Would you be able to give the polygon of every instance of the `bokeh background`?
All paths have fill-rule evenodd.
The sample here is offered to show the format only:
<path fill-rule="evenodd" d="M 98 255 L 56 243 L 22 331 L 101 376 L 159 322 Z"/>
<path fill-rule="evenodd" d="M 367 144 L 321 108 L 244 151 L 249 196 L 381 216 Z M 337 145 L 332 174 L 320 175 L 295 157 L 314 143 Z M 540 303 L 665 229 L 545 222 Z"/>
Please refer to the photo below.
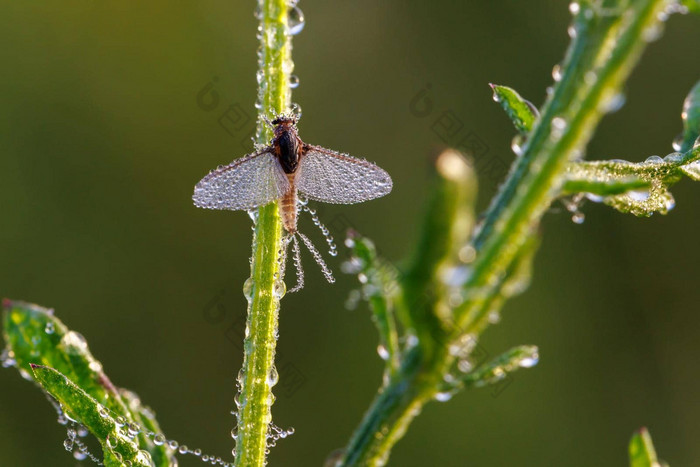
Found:
<path fill-rule="evenodd" d="M 241 364 L 240 327 L 246 308 L 240 287 L 249 273 L 250 219 L 243 213 L 201 211 L 191 205 L 192 186 L 210 169 L 250 151 L 255 99 L 256 41 L 252 2 L 209 0 L 194 2 L 0 1 L 0 207 L 0 295 L 53 307 L 64 322 L 84 334 L 115 384 L 136 390 L 156 411 L 167 434 L 190 446 L 228 456 L 235 377 Z M 496 398 L 489 388 L 461 394 L 449 402 L 429 404 L 394 451 L 391 466 L 625 466 L 628 439 L 639 426 L 649 426 L 661 456 L 675 466 L 698 464 L 699 446 L 700 274 L 700 185 L 684 180 L 674 188 L 678 206 L 668 215 L 639 220 L 598 205 L 585 205 L 586 222 L 576 226 L 558 205 L 546 216 L 533 284 L 527 293 L 507 304 L 501 323 L 487 331 L 482 345 L 491 356 L 516 344 L 539 344 L 542 360 L 535 369 L 520 372 Z M 301 135 L 307 141 L 374 160 L 391 173 L 396 186 L 391 196 L 358 206 L 323 206 L 322 217 L 336 231 L 347 223 L 374 239 L 385 256 L 398 264 L 414 243 L 428 180 L 429 154 L 444 143 L 433 125 L 447 111 L 463 125 L 459 138 L 470 134 L 487 146 L 489 159 L 510 163 L 513 129 L 492 98 L 487 82 L 510 85 L 537 104 L 543 102 L 553 67 L 564 55 L 570 18 L 566 2 L 382 1 L 325 2 L 304 0 L 306 27 L 294 40 L 294 57 L 300 84 L 293 97 L 302 108 Z M 273 414 L 277 425 L 296 428 L 296 434 L 273 448 L 269 465 L 299 466 L 321 465 L 329 452 L 344 445 L 375 393 L 383 368 L 376 353 L 377 336 L 365 306 L 348 311 L 343 302 L 356 281 L 346 276 L 330 287 L 306 255 L 307 287 L 282 301 L 279 358 L 290 363 L 301 383 L 279 383 Z M 679 133 L 682 99 L 700 76 L 700 18 L 672 17 L 662 39 L 650 45 L 628 85 L 626 106 L 604 119 L 588 151 L 590 156 L 638 160 L 671 152 L 670 141 Z M 65 432 L 41 393 L 12 369 L 0 371 L 0 464 L 4 466 L 72 466 L 77 463 L 62 447 Z M 482 173 L 480 210 L 495 192 L 498 180 Z M 420 91 L 429 103 L 422 114 L 410 103 Z M 322 242 L 307 218 L 301 227 Z M 185 457 L 181 465 L 201 465 Z"/>

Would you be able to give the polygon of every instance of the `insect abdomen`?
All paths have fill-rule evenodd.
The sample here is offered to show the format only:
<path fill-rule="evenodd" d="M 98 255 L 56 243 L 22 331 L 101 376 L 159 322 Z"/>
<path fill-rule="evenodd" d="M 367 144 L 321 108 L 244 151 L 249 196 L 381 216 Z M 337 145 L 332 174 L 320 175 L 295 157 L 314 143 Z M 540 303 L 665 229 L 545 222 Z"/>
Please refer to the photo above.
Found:
<path fill-rule="evenodd" d="M 287 175 L 291 188 L 279 201 L 280 213 L 285 230 L 291 234 L 295 233 L 297 229 L 297 190 L 294 184 L 294 174 Z"/>

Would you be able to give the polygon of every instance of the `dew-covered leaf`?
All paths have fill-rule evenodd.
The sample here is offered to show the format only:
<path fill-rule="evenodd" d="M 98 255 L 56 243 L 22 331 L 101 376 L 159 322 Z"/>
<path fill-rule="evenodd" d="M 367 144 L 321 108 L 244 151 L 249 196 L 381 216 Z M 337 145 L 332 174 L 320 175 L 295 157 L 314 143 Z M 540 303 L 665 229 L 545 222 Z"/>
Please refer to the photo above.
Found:
<path fill-rule="evenodd" d="M 578 179 L 573 177 L 566 180 L 562 190 L 562 194 L 567 195 L 571 195 L 581 193 L 602 197 L 623 194 L 629 191 L 638 190 L 647 190 L 650 186 L 650 182 L 634 176 L 630 176 L 617 179 L 606 180 L 592 179 Z"/>
<path fill-rule="evenodd" d="M 523 98 L 513 89 L 505 86 L 490 84 L 494 94 L 493 95 L 494 100 L 500 104 L 510 118 L 517 130 L 522 134 L 527 134 L 532 128 L 538 116 L 538 112 L 535 106 L 531 103 Z"/>
<path fill-rule="evenodd" d="M 621 160 L 576 162 L 569 165 L 566 172 L 566 180 L 564 184 L 564 193 L 573 193 L 576 186 L 583 188 L 581 192 L 589 194 L 588 199 L 602 202 L 622 212 L 647 217 L 655 213 L 665 214 L 675 206 L 675 200 L 668 188 L 681 179 L 684 174 L 693 180 L 700 181 L 700 146 L 684 154 L 673 153 L 663 158 L 653 156 L 638 164 Z M 618 189 L 629 188 L 641 181 L 649 185 L 645 188 L 627 190 L 619 194 L 604 194 L 606 187 Z"/>
<path fill-rule="evenodd" d="M 354 291 L 368 302 L 374 322 L 380 335 L 380 343 L 378 349 L 380 356 L 387 361 L 388 368 L 392 372 L 398 370 L 399 360 L 399 346 L 396 320 L 394 310 L 394 302 L 400 290 L 397 280 L 400 271 L 389 262 L 379 257 L 372 241 L 354 232 L 350 232 L 346 241 L 351 253 L 350 259 L 343 264 L 344 272 L 358 275 L 362 284 L 361 291 Z"/>
<path fill-rule="evenodd" d="M 36 380 L 61 406 L 64 412 L 69 418 L 82 424 L 98 439 L 104 452 L 109 452 L 109 455 L 105 456 L 105 465 L 112 465 L 117 466 L 130 465 L 142 467 L 150 467 L 154 465 L 150 455 L 147 451 L 140 449 L 137 441 L 127 435 L 123 422 L 118 423 L 111 415 L 107 409 L 64 375 L 54 369 L 44 366 L 31 364 L 31 369 Z"/>
<path fill-rule="evenodd" d="M 91 397 L 114 413 L 151 431 L 161 432 L 151 410 L 134 402 L 139 399 L 132 393 L 114 386 L 103 370 L 102 365 L 90 352 L 86 339 L 80 334 L 67 328 L 54 314 L 53 310 L 36 305 L 19 301 L 3 300 L 3 332 L 7 347 L 4 352 L 3 362 L 4 366 L 15 366 L 26 379 L 33 379 L 30 364 L 46 366 L 54 369 L 72 381 Z M 169 450 L 164 446 L 157 446 L 141 433 L 138 437 L 142 447 L 150 452 L 157 467 L 169 466 Z"/>
<path fill-rule="evenodd" d="M 630 441 L 629 448 L 630 467 L 657 467 L 668 466 L 668 464 L 663 463 L 658 460 L 652 441 L 650 434 L 646 428 L 642 428 L 637 432 L 635 433 Z"/>
<path fill-rule="evenodd" d="M 696 144 L 700 144 L 700 81 L 691 89 L 684 102 L 681 116 L 683 124 L 683 131 L 673 143 L 674 149 L 682 152 L 686 152 L 692 149 Z"/>
<path fill-rule="evenodd" d="M 518 346 L 507 351 L 486 363 L 467 373 L 461 379 L 462 384 L 468 387 L 479 387 L 498 383 L 504 379 L 507 375 L 521 368 L 530 368 L 536 365 L 539 360 L 539 351 L 537 346 Z"/>

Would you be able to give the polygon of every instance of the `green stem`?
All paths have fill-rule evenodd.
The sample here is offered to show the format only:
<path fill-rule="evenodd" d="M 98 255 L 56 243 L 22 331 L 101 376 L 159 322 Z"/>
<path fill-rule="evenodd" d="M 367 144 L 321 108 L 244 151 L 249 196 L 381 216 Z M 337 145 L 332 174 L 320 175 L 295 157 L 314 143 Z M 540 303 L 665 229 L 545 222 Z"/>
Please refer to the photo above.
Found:
<path fill-rule="evenodd" d="M 398 374 L 394 376 L 376 397 L 350 441 L 342 459 L 335 464 L 339 466 L 379 466 L 385 464 L 393 446 L 403 435 L 412 421 L 419 413 L 423 405 L 432 398 L 434 382 L 427 378 L 422 366 L 423 360 L 422 350 L 417 346 L 406 353 L 403 359 L 403 365 Z"/>
<path fill-rule="evenodd" d="M 252 251 L 251 278 L 246 282 L 245 293 L 249 302 L 243 366 L 239 375 L 240 393 L 237 398 L 238 412 L 235 466 L 263 466 L 266 462 L 267 438 L 268 428 L 271 421 L 271 408 L 274 398 L 271 390 L 277 379 L 274 362 L 278 322 L 279 304 L 284 288 L 280 272 L 283 230 L 277 203 L 272 203 L 258 209 Z M 287 24 L 288 10 L 287 0 L 259 0 L 261 50 L 258 75 L 259 81 L 258 101 L 262 110 L 258 118 L 257 139 L 258 144 L 267 144 L 273 135 L 263 118 L 288 111 L 290 104 L 289 74 L 292 68 L 291 55 L 291 42 Z"/>
<path fill-rule="evenodd" d="M 581 2 L 581 11 L 574 21 L 579 33 L 571 44 L 563 67 L 564 73 L 531 133 L 523 155 L 516 162 L 501 190 L 490 206 L 483 225 L 472 241 L 477 253 L 470 276 L 465 285 L 466 299 L 454 312 L 454 325 L 437 349 L 426 359 L 417 364 L 404 361 L 399 375 L 380 391 L 346 449 L 339 466 L 363 465 L 376 466 L 384 465 L 391 449 L 423 405 L 434 395 L 443 374 L 447 374 L 454 360 L 447 347 L 467 331 L 478 327 L 485 310 L 492 309 L 493 299 L 498 297 L 504 284 L 498 279 L 509 270 L 532 235 L 532 230 L 561 189 L 564 171 L 569 160 L 582 153 L 603 114 L 606 102 L 618 93 L 645 46 L 647 34 L 655 27 L 660 27 L 658 16 L 666 4 L 666 0 L 638 0 L 616 1 L 608 0 L 594 7 L 601 9 L 593 13 L 591 2 Z"/>

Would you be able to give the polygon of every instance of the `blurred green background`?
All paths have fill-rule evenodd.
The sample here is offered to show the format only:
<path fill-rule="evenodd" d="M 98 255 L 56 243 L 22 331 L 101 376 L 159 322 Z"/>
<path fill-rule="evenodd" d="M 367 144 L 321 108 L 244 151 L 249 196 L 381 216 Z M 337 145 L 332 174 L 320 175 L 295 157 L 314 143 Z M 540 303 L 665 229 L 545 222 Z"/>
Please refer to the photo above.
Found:
<path fill-rule="evenodd" d="M 241 287 L 249 272 L 251 222 L 245 213 L 196 210 L 190 200 L 193 185 L 210 169 L 249 152 L 255 96 L 256 45 L 253 2 L 101 2 L 0 0 L 0 203 L 3 219 L 0 231 L 0 295 L 53 307 L 66 324 L 84 334 L 114 383 L 137 391 L 156 411 L 169 437 L 220 455 L 229 455 L 235 375 L 241 366 L 240 326 L 246 309 Z M 488 331 L 482 345 L 491 356 L 516 344 L 539 344 L 542 360 L 535 369 L 520 372 L 496 398 L 489 388 L 461 394 L 449 402 L 429 404 L 393 452 L 391 466 L 624 466 L 628 439 L 639 426 L 648 425 L 661 456 L 675 466 L 696 465 L 700 455 L 699 342 L 700 186 L 685 180 L 674 188 L 678 206 L 668 215 L 639 220 L 598 205 L 585 205 L 586 223 L 576 226 L 558 205 L 544 218 L 543 241 L 531 290 L 509 303 L 501 323 Z M 488 160 L 510 163 L 513 127 L 491 97 L 488 81 L 512 86 L 538 105 L 543 101 L 552 66 L 563 58 L 570 18 L 566 2 L 383 1 L 304 2 L 307 26 L 294 40 L 294 57 L 301 84 L 293 96 L 303 109 L 301 135 L 306 141 L 374 160 L 392 174 L 396 188 L 387 198 L 355 206 L 323 206 L 321 218 L 337 232 L 346 223 L 374 239 L 384 255 L 397 263 L 412 247 L 428 180 L 429 153 L 444 144 L 433 125 L 446 111 L 464 126 L 450 145 L 469 133 L 488 147 Z M 270 466 L 320 466 L 329 452 L 344 445 L 378 388 L 382 366 L 376 352 L 377 336 L 365 307 L 345 309 L 344 299 L 357 282 L 349 276 L 330 287 L 306 254 L 307 287 L 283 300 L 278 358 L 288 364 L 288 382 L 277 386 L 274 422 L 297 431 L 271 451 Z M 626 106 L 605 118 L 589 149 L 589 157 L 638 160 L 671 152 L 670 141 L 681 131 L 680 112 L 684 95 L 700 77 L 700 18 L 672 17 L 661 40 L 650 45 L 628 85 Z M 0 464 L 4 466 L 74 466 L 76 462 L 62 447 L 65 432 L 41 393 L 12 370 L 0 371 Z M 482 172 L 480 209 L 494 193 L 498 181 Z M 428 86 L 423 105 L 421 114 L 410 102 Z M 301 227 L 323 243 L 307 217 Z M 208 85 L 214 86 L 203 101 L 196 96 Z M 185 457 L 181 465 L 202 465 Z"/>

